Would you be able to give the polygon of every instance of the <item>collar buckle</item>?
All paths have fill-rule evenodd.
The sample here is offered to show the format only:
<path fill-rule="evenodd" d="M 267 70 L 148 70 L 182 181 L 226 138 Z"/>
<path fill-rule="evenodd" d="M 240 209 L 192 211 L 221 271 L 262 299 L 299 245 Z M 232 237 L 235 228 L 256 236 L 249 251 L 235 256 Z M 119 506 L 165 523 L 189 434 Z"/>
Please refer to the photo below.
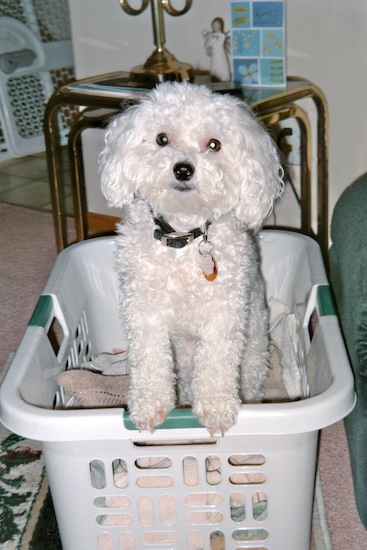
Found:
<path fill-rule="evenodd" d="M 176 232 L 164 233 L 160 236 L 160 240 L 162 245 L 174 248 L 182 248 L 187 245 L 193 242 L 194 236 L 192 232 L 180 232 Z"/>

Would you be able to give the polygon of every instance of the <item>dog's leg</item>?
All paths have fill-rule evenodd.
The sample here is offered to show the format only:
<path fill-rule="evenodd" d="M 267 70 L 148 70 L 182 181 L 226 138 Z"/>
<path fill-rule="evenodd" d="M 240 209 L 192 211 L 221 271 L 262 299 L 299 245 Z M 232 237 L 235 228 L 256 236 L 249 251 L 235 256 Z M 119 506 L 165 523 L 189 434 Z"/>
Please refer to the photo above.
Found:
<path fill-rule="evenodd" d="M 206 426 L 209 432 L 213 434 L 219 431 L 222 434 L 236 422 L 241 402 L 239 396 L 239 365 L 242 357 L 243 337 L 238 330 L 234 321 L 233 311 L 226 312 L 224 307 L 219 309 L 221 313 L 220 320 L 214 315 L 208 315 L 204 333 L 200 337 L 196 350 L 194 376 L 192 385 L 193 393 L 193 410 L 198 416 L 202 424 Z"/>
<path fill-rule="evenodd" d="M 147 429 L 153 431 L 155 426 L 161 424 L 175 405 L 176 398 L 175 389 L 175 376 L 173 370 L 173 363 L 172 350 L 167 331 L 156 325 L 153 332 L 151 326 L 139 327 L 139 334 L 134 336 L 131 340 L 129 350 L 129 366 L 131 379 L 128 403 L 132 421 L 138 426 L 139 430 Z"/>
<path fill-rule="evenodd" d="M 241 363 L 241 395 L 243 402 L 254 403 L 261 402 L 263 398 L 263 385 L 269 371 L 269 316 L 266 304 L 264 283 L 261 276 L 258 276 L 252 289 L 250 297 L 250 304 L 248 324 L 246 331 L 246 342 L 243 359 Z"/>
<path fill-rule="evenodd" d="M 191 389 L 195 356 L 197 344 L 197 340 L 180 337 L 177 337 L 173 339 L 177 369 L 177 382 L 178 404 L 181 405 L 192 404 L 192 389 Z"/>

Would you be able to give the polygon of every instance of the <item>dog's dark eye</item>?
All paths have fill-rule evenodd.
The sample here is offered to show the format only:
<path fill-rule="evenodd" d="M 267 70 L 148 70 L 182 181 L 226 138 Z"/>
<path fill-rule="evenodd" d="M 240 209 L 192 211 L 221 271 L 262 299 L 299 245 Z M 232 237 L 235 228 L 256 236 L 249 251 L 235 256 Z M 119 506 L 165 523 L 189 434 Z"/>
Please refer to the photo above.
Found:
<path fill-rule="evenodd" d="M 165 145 L 169 144 L 169 139 L 166 133 L 161 133 L 157 136 L 156 140 L 157 144 L 161 146 L 165 146 Z"/>
<path fill-rule="evenodd" d="M 214 139 L 210 139 L 207 145 L 207 147 L 208 149 L 216 152 L 220 150 L 221 148 L 221 144 L 219 140 L 212 138 Z"/>

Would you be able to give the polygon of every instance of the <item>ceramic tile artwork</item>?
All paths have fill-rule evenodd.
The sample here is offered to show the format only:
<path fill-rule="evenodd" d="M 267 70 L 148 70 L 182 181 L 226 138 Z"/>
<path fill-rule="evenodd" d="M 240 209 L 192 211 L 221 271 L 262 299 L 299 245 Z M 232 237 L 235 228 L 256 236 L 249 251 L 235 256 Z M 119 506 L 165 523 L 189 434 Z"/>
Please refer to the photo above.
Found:
<path fill-rule="evenodd" d="M 231 1 L 230 6 L 232 75 L 232 79 L 247 87 L 252 86 L 284 87 L 286 83 L 285 48 L 285 1 L 273 0 L 266 1 Z"/>

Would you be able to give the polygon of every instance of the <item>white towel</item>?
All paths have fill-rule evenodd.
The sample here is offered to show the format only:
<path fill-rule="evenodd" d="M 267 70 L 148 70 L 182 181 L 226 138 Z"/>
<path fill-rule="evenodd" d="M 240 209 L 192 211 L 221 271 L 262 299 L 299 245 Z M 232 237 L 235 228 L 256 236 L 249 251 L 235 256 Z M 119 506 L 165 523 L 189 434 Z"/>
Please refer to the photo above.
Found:
<path fill-rule="evenodd" d="M 282 371 L 283 381 L 288 395 L 290 399 L 297 399 L 302 396 L 301 383 L 301 376 L 298 364 L 298 352 L 299 340 L 297 330 L 297 319 L 295 314 L 290 312 L 289 308 L 282 302 L 272 297 L 268 301 L 269 311 L 269 327 L 271 340 L 276 346 L 280 354 L 280 363 L 282 367 Z"/>

